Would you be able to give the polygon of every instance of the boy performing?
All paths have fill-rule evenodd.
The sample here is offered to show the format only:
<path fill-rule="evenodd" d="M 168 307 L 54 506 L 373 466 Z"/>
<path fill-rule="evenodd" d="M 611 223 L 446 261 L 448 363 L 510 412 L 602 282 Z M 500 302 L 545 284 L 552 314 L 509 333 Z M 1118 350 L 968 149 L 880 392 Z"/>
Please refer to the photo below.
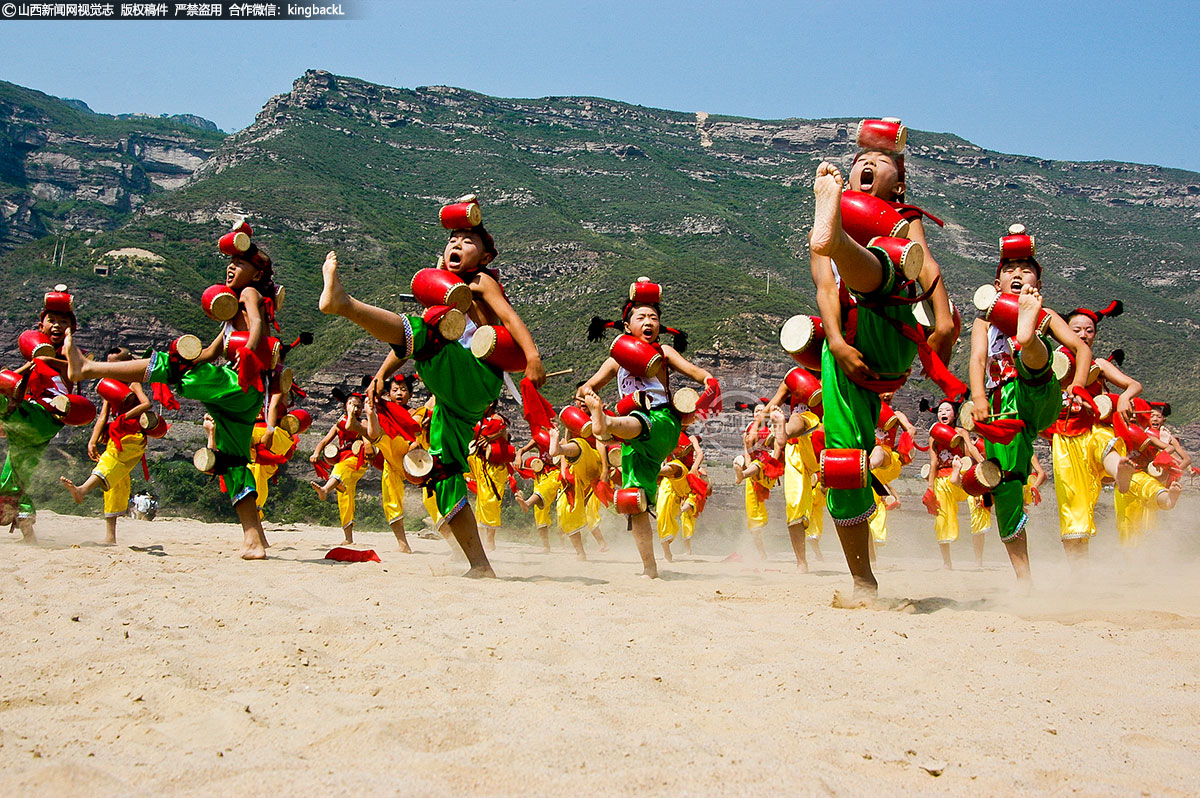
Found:
<path fill-rule="evenodd" d="M 425 484 L 432 484 L 441 523 L 448 525 L 471 565 L 467 577 L 495 576 L 482 545 L 474 516 L 468 504 L 465 474 L 474 426 L 501 392 L 501 368 L 479 359 L 468 349 L 481 326 L 493 325 L 494 340 L 507 339 L 510 352 L 524 361 L 527 378 L 539 388 L 545 377 L 542 361 L 528 329 L 508 301 L 494 271 L 486 268 L 498 254 L 493 239 L 482 225 L 478 203 L 472 198 L 441 209 L 443 225 L 453 228 L 439 269 L 425 269 L 417 275 L 444 281 L 446 302 L 430 302 L 425 314 L 407 316 L 361 302 L 348 294 L 340 282 L 336 252 L 329 252 L 322 268 L 324 285 L 319 302 L 321 312 L 343 316 L 393 348 L 377 376 L 389 376 L 410 358 L 415 361 L 417 373 L 436 399 L 430 423 L 430 452 L 434 465 Z M 458 285 L 469 287 L 465 295 Z"/>
<path fill-rule="evenodd" d="M 585 404 L 591 416 L 594 436 L 601 442 L 615 436 L 623 442 L 621 457 L 622 485 L 616 496 L 617 512 L 630 516 L 630 524 L 643 566 L 643 575 L 655 579 L 658 575 L 649 510 L 656 503 L 659 477 L 665 460 L 679 442 L 682 416 L 695 411 L 719 410 L 719 385 L 710 373 L 685 359 L 676 348 L 659 342 L 660 329 L 671 333 L 683 348 L 685 336 L 673 329 L 660 327 L 661 288 L 644 277 L 630 287 L 630 298 L 623 307 L 622 322 L 626 333 L 615 340 L 606 359 L 595 374 L 577 390 L 576 397 Z M 705 385 L 705 393 L 698 399 L 692 394 L 689 407 L 678 407 L 670 391 L 670 375 L 673 370 Z M 607 416 L 597 391 L 615 378 L 621 398 L 615 416 Z M 590 340 L 597 340 L 607 328 L 619 324 L 593 317 L 588 336 Z"/>
<path fill-rule="evenodd" d="M 193 359 L 188 359 L 182 338 L 166 350 L 153 352 L 149 358 L 121 362 L 99 363 L 85 360 L 68 334 L 64 348 L 69 364 L 69 377 L 74 380 L 104 378 L 175 386 L 183 396 L 202 402 L 213 421 L 210 433 L 212 473 L 220 476 L 240 521 L 244 536 L 240 557 L 248 560 L 265 558 L 267 544 L 258 513 L 254 480 L 248 466 L 255 422 L 264 403 L 263 373 L 269 369 L 272 349 L 266 325 L 273 322 L 276 286 L 273 281 L 273 265 L 269 256 L 250 241 L 250 228 L 245 223 L 221 239 L 220 250 L 231 257 L 224 286 L 213 286 L 204 293 L 205 310 L 215 320 L 225 319 L 221 332 Z M 217 301 L 227 300 L 229 313 L 217 312 Z M 224 354 L 231 364 L 217 365 L 215 361 Z M 267 425 L 274 427 L 277 419 L 267 418 Z M 183 337 L 198 344 L 193 336 Z"/>
<path fill-rule="evenodd" d="M 103 505 L 106 527 L 105 544 L 116 544 L 117 518 L 127 513 L 131 489 L 130 473 L 143 459 L 146 448 L 146 437 L 141 424 L 141 415 L 150 409 L 152 403 L 138 383 L 127 385 L 114 380 L 105 380 L 97 387 L 103 401 L 87 446 L 88 457 L 97 464 L 88 478 L 78 487 L 66 476 L 60 476 L 60 481 L 78 505 L 97 485 L 103 489 Z M 119 347 L 107 352 L 108 362 L 130 361 L 132 357 L 127 349 Z M 97 448 L 102 442 L 106 443 L 102 455 Z"/>
<path fill-rule="evenodd" d="M 1022 225 L 1013 225 L 1000 241 L 1001 255 L 993 286 L 983 286 L 974 298 L 982 313 L 972 324 L 970 375 L 974 428 L 985 440 L 985 454 L 1001 467 L 1001 483 L 992 490 L 997 525 L 1019 582 L 1029 582 L 1030 574 L 1025 528 L 1028 520 L 1024 507 L 1024 487 L 1030 475 L 1034 439 L 1057 419 L 1062 399 L 1058 382 L 1053 379 L 1051 338 L 1063 344 L 1073 354 L 1075 367 L 1069 393 L 1092 405 L 1084 386 L 1092 361 L 1091 351 L 1055 312 L 1042 308 L 1041 267 L 1034 257 L 1035 242 Z M 1010 424 L 1009 434 L 997 435 L 991 430 Z"/>
<path fill-rule="evenodd" d="M 368 438 L 383 457 L 382 480 L 382 503 L 386 519 L 393 532 L 402 553 L 411 553 L 404 527 L 404 498 L 405 480 L 402 459 L 421 433 L 421 424 L 408 410 L 416 375 L 410 374 L 405 376 L 395 375 L 387 383 L 389 387 L 386 398 L 376 398 L 376 391 L 368 390 L 366 397 L 366 430 Z"/>
<path fill-rule="evenodd" d="M 329 492 L 336 492 L 340 521 L 346 544 L 352 546 L 356 506 L 356 491 L 358 482 L 368 469 L 371 454 L 364 439 L 369 433 L 363 422 L 364 396 L 360 393 L 347 394 L 339 388 L 334 388 L 334 396 L 344 401 L 344 414 L 318 443 L 309 461 L 315 465 L 322 461 L 326 448 L 336 449 L 337 461 L 325 483 L 310 482 L 322 502 L 326 500 Z"/>

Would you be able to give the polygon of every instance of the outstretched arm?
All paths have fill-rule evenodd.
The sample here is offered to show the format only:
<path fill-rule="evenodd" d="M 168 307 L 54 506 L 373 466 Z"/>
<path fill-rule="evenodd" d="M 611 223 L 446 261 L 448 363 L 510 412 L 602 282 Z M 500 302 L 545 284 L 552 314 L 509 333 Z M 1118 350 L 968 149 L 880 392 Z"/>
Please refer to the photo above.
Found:
<path fill-rule="evenodd" d="M 614 358 L 608 357 L 602 364 L 594 375 L 587 381 L 577 388 L 575 395 L 577 399 L 581 399 L 587 389 L 597 393 L 614 378 L 616 377 L 618 366 Z"/>
<path fill-rule="evenodd" d="M 545 373 L 540 354 L 526 325 L 508 301 L 498 283 L 487 274 L 482 273 L 472 282 L 471 287 L 477 301 L 481 301 L 512 335 L 514 341 L 521 349 L 527 361 L 525 376 L 539 389 L 545 381 Z"/>
<path fill-rule="evenodd" d="M 714 378 L 712 374 L 705 369 L 696 365 L 684 357 L 670 345 L 663 344 L 662 348 L 666 364 L 672 369 L 702 384 Z"/>

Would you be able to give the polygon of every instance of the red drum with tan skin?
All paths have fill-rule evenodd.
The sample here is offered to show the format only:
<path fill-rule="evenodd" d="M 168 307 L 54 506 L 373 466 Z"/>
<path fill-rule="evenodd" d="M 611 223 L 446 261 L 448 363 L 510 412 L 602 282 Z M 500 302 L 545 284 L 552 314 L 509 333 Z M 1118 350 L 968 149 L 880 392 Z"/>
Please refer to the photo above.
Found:
<path fill-rule="evenodd" d="M 870 475 L 867 452 L 861 449 L 824 449 L 820 455 L 820 485 L 827 489 L 844 489 L 851 490 L 864 488 L 870 486 Z"/>
<path fill-rule="evenodd" d="M 881 119 L 864 119 L 860 121 L 856 133 L 856 141 L 859 147 L 865 150 L 878 150 L 890 153 L 901 153 L 906 146 L 907 129 L 898 118 L 885 117 Z"/>
<path fill-rule="evenodd" d="M 475 227 L 482 223 L 482 216 L 480 207 L 475 197 L 471 196 L 454 203 L 449 204 L 442 207 L 439 214 L 440 221 L 444 228 L 452 230 L 463 230 Z"/>
<path fill-rule="evenodd" d="M 239 301 L 237 295 L 227 286 L 223 284 L 215 284 L 204 290 L 201 299 L 201 305 L 204 312 L 211 319 L 222 322 L 229 321 L 238 313 Z"/>
<path fill-rule="evenodd" d="M 627 515 L 635 515 L 647 511 L 647 499 L 644 489 L 633 487 L 618 489 L 615 493 L 615 506 L 618 514 Z"/>
<path fill-rule="evenodd" d="M 506 372 L 523 372 L 527 366 L 527 360 L 524 352 L 507 329 L 500 326 L 485 325 L 479 328 L 472 337 L 471 350 L 476 357 Z"/>
<path fill-rule="evenodd" d="M 821 402 L 822 388 L 820 380 L 804 367 L 796 367 L 789 371 L 784 381 L 789 393 L 798 401 L 810 407 L 818 406 Z"/>
<path fill-rule="evenodd" d="M 95 405 L 87 398 L 78 394 L 61 394 L 54 397 L 50 403 L 62 423 L 67 426 L 81 426 L 90 424 L 95 420 L 97 413 Z"/>
<path fill-rule="evenodd" d="M 538 454 L 530 453 L 524 457 L 522 466 L 526 470 L 530 471 L 535 474 L 540 474 L 544 470 L 545 464 L 542 458 Z"/>
<path fill-rule="evenodd" d="M 1019 295 L 999 292 L 992 284 L 986 284 L 979 287 L 974 295 L 973 301 L 983 318 L 995 326 L 1004 334 L 1011 337 L 1016 335 L 1019 310 Z M 1039 312 L 1036 328 L 1037 334 L 1044 335 L 1051 319 L 1049 312 L 1043 308 Z"/>
<path fill-rule="evenodd" d="M 610 348 L 610 354 L 619 365 L 639 378 L 648 379 L 656 377 L 664 364 L 664 359 L 661 353 L 652 345 L 627 334 L 623 334 L 616 338 Z"/>
<path fill-rule="evenodd" d="M 431 455 L 424 448 L 414 447 L 408 450 L 403 459 L 403 468 L 406 481 L 418 485 L 423 484 L 432 471 L 434 463 Z"/>
<path fill-rule="evenodd" d="M 915 280 L 919 275 L 923 267 L 925 253 L 923 247 L 918 243 L 905 238 L 878 236 L 869 241 L 868 246 L 880 248 L 885 251 L 907 280 Z"/>
<path fill-rule="evenodd" d="M 261 363 L 264 370 L 273 370 L 278 363 L 281 347 L 279 339 L 266 335 L 262 335 L 255 353 Z M 236 360 L 237 352 L 241 349 L 246 347 L 250 336 L 249 331 L 235 331 L 230 336 L 225 348 L 224 355 L 227 360 L 232 361 Z"/>
<path fill-rule="evenodd" d="M 426 268 L 416 272 L 411 281 L 411 290 L 415 299 L 425 307 L 442 306 L 451 306 L 465 313 L 471 306 L 473 299 L 470 287 L 457 275 L 444 269 Z"/>
<path fill-rule="evenodd" d="M 0 372 L 0 394 L 10 398 L 15 398 L 22 381 L 22 376 L 16 372 L 9 369 L 2 369 Z"/>
<path fill-rule="evenodd" d="M 951 451 L 957 454 L 963 454 L 963 448 L 965 441 L 962 435 L 957 432 L 954 428 L 944 423 L 938 422 L 933 425 L 930 431 L 930 438 L 942 449 Z"/>
<path fill-rule="evenodd" d="M 997 461 L 991 459 L 975 463 L 961 473 L 961 487 L 969 495 L 978 497 L 989 493 L 999 485 L 1002 477 L 1002 471 Z"/>
<path fill-rule="evenodd" d="M 55 357 L 57 352 L 51 340 L 38 330 L 27 330 L 18 336 L 18 348 L 22 356 L 27 360 L 31 360 L 37 357 Z"/>
<path fill-rule="evenodd" d="M 790 354 L 797 363 L 811 371 L 819 372 L 821 368 L 821 354 L 825 339 L 822 323 L 820 317 L 807 315 L 794 315 L 786 321 L 780 331 L 780 342 L 783 349 Z"/>
<path fill-rule="evenodd" d="M 871 240 L 877 237 L 907 238 L 910 222 L 887 202 L 872 195 L 852 190 L 843 191 L 841 199 L 842 227 L 848 236 L 863 246 L 867 246 Z"/>
<path fill-rule="evenodd" d="M 139 425 L 142 429 L 144 434 L 150 438 L 159 439 L 165 436 L 169 430 L 170 425 L 164 417 L 152 411 L 146 411 L 139 418 Z"/>
<path fill-rule="evenodd" d="M 97 394 L 118 412 L 122 412 L 136 403 L 136 397 L 129 386 L 115 379 L 105 378 L 98 381 L 96 388 Z M 132 397 L 135 401 L 130 403 Z"/>
<path fill-rule="evenodd" d="M 593 428 L 589 413 L 574 405 L 567 405 L 560 411 L 559 418 L 574 437 L 591 438 Z"/>

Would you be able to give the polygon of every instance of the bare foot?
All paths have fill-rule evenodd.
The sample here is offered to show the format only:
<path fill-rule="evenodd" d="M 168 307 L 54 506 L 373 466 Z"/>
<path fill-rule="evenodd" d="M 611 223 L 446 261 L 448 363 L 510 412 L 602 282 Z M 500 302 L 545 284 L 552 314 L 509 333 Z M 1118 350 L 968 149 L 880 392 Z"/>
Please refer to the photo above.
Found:
<path fill-rule="evenodd" d="M 33 523 L 33 519 L 19 519 L 16 523 L 17 528 L 22 532 L 22 543 L 33 545 L 37 545 L 38 541 L 34 532 Z"/>
<path fill-rule="evenodd" d="M 1177 481 L 1168 488 L 1166 495 L 1160 494 L 1158 503 L 1161 509 L 1169 510 L 1174 508 L 1182 491 L 1182 485 Z"/>
<path fill-rule="evenodd" d="M 65 476 L 60 476 L 60 482 L 68 491 L 70 493 L 76 504 L 81 504 L 85 495 L 72 481 Z"/>
<path fill-rule="evenodd" d="M 490 565 L 472 568 L 462 575 L 466 578 L 480 579 L 485 578 L 496 578 L 496 575 Z"/>
<path fill-rule="evenodd" d="M 841 225 L 840 203 L 844 180 L 838 169 L 828 162 L 822 162 L 818 167 L 814 184 L 814 192 L 816 200 L 813 227 L 810 236 L 810 250 L 817 255 L 832 256 L 839 236 L 844 235 Z"/>
<path fill-rule="evenodd" d="M 84 375 L 84 370 L 86 361 L 82 353 L 74 344 L 72 332 L 68 329 L 65 335 L 63 345 L 63 354 L 67 361 L 68 365 L 68 380 L 72 382 L 78 382 Z"/>
<path fill-rule="evenodd" d="M 609 439 L 607 415 L 603 412 L 603 402 L 593 389 L 588 388 L 584 390 L 582 398 L 592 420 L 593 434 L 597 440 L 603 441 Z"/>
<path fill-rule="evenodd" d="M 321 501 L 325 501 L 327 497 L 328 493 L 323 485 L 315 482 L 310 481 L 310 485 L 314 488 Z"/>
<path fill-rule="evenodd" d="M 1131 478 L 1135 471 L 1135 467 L 1131 460 L 1126 457 L 1122 457 L 1118 463 L 1115 479 L 1117 490 L 1123 493 L 1128 492 L 1131 482 Z"/>
<path fill-rule="evenodd" d="M 519 491 L 513 493 L 514 498 L 523 511 L 528 512 L 530 508 L 530 502 L 526 500 L 521 492 Z"/>
<path fill-rule="evenodd" d="M 318 306 L 322 313 L 336 315 L 341 315 L 349 305 L 350 298 L 342 285 L 337 271 L 338 265 L 336 252 L 332 250 L 327 254 L 322 266 L 323 288 L 319 297 Z"/>
<path fill-rule="evenodd" d="M 1018 317 L 1016 339 L 1023 348 L 1029 346 L 1036 339 L 1038 318 L 1042 309 L 1043 300 L 1039 290 L 1029 285 L 1024 285 L 1018 299 Z"/>
<path fill-rule="evenodd" d="M 240 553 L 241 560 L 266 560 L 266 552 L 259 542 L 253 543 L 255 544 L 244 546 Z"/>
<path fill-rule="evenodd" d="M 659 578 L 658 568 L 655 566 L 651 567 L 645 567 L 641 575 L 642 577 L 650 579 L 655 579 Z"/>
<path fill-rule="evenodd" d="M 661 545 L 665 559 L 669 562 L 674 562 L 673 554 L 671 550 L 670 541 L 662 540 Z"/>
<path fill-rule="evenodd" d="M 802 562 L 798 561 L 796 565 L 796 569 L 798 573 L 809 573 L 809 568 L 807 562 Z"/>

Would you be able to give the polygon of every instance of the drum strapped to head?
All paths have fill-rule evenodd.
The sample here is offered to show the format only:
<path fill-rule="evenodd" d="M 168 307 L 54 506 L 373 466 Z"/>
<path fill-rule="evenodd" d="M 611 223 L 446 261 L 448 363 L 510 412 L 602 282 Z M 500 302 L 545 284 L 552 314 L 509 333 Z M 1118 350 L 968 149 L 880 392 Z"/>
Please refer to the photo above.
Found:
<path fill-rule="evenodd" d="M 235 257 L 246 253 L 251 247 L 253 231 L 247 222 L 243 221 L 231 231 L 221 236 L 218 242 L 218 248 L 224 254 L 231 257 Z"/>
<path fill-rule="evenodd" d="M 821 371 L 821 355 L 825 337 L 820 317 L 800 314 L 790 317 L 782 326 L 780 332 L 780 343 L 783 349 L 791 355 L 795 361 L 811 371 Z"/>
<path fill-rule="evenodd" d="M 889 153 L 900 154 L 906 147 L 907 129 L 898 118 L 885 117 L 880 119 L 864 119 L 859 122 L 856 132 L 856 142 L 859 147 L 865 150 L 877 150 Z"/>
<path fill-rule="evenodd" d="M 826 489 L 854 490 L 869 487 L 871 483 L 867 451 L 862 449 L 824 449 L 820 455 L 819 478 L 821 486 Z"/>
<path fill-rule="evenodd" d="M 122 412 L 136 404 L 136 397 L 128 384 L 109 378 L 103 378 L 97 382 L 96 388 L 97 394 L 118 412 Z M 130 402 L 132 396 L 134 401 Z"/>
<path fill-rule="evenodd" d="M 460 198 L 456 201 L 441 207 L 439 214 L 439 220 L 443 227 L 450 230 L 464 230 L 473 228 L 482 224 L 482 218 L 481 209 L 476 195 L 471 194 Z"/>

